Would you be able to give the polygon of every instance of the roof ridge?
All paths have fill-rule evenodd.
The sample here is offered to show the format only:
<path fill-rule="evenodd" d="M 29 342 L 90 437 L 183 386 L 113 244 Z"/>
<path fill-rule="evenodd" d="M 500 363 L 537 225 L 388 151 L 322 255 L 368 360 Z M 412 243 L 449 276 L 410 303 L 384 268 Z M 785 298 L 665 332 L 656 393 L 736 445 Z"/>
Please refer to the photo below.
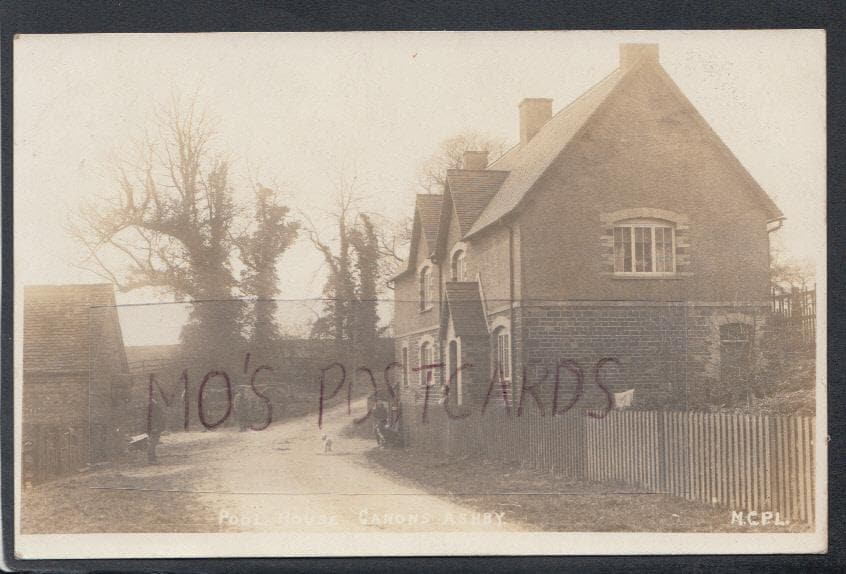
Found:
<path fill-rule="evenodd" d="M 533 140 L 560 115 L 566 112 L 573 106 L 591 93 L 612 76 L 623 69 L 619 66 L 593 84 L 583 92 L 551 116 L 549 120 L 543 124 L 538 132 L 532 139 Z M 489 168 L 493 166 L 514 150 L 525 147 L 519 141 L 510 148 L 490 164 Z M 624 72 L 627 73 L 636 66 L 633 65 Z M 503 171 L 513 171 L 511 170 L 500 170 Z"/>
<path fill-rule="evenodd" d="M 540 177 L 587 122 L 622 82 L 637 67 L 628 68 L 617 67 L 555 114 L 538 132 L 531 140 L 517 149 L 512 160 L 514 164 L 509 176 L 476 219 L 465 237 L 479 232 L 516 207 L 533 183 Z"/>
<path fill-rule="evenodd" d="M 511 170 L 501 170 L 485 168 L 483 169 L 474 169 L 452 168 L 448 168 L 446 173 L 456 172 L 461 173 L 465 172 L 482 173 L 509 173 Z"/>
<path fill-rule="evenodd" d="M 557 112 L 545 123 L 541 127 L 535 135 L 526 145 L 526 148 L 533 141 L 538 141 L 536 138 L 558 117 L 569 111 L 578 103 L 582 101 L 598 89 L 601 85 L 615 74 L 624 70 L 618 67 L 591 86 Z M 626 75 L 633 68 L 629 68 L 624 71 L 623 75 Z"/>
<path fill-rule="evenodd" d="M 113 287 L 113 283 L 103 282 L 96 283 L 75 283 L 53 284 L 30 284 L 24 285 L 24 289 L 37 289 L 68 288 L 76 288 Z"/>

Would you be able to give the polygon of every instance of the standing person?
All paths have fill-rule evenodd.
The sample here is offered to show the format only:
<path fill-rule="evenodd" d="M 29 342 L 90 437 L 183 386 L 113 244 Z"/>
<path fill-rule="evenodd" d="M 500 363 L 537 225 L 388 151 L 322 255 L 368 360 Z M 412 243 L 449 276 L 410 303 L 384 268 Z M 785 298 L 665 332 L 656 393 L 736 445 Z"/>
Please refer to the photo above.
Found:
<path fill-rule="evenodd" d="M 373 409 L 374 423 L 374 429 L 377 439 L 377 444 L 380 446 L 384 446 L 384 430 L 387 426 L 388 412 L 383 400 L 377 400 L 377 401 Z"/>
<path fill-rule="evenodd" d="M 239 426 L 239 432 L 243 432 L 247 430 L 250 420 L 250 402 L 245 392 L 246 388 L 245 386 L 240 386 L 236 394 L 233 405 Z"/>
<path fill-rule="evenodd" d="M 161 434 L 165 428 L 165 412 L 160 400 L 157 396 L 152 396 L 149 408 L 148 431 L 147 457 L 149 465 L 157 463 L 156 450 Z"/>

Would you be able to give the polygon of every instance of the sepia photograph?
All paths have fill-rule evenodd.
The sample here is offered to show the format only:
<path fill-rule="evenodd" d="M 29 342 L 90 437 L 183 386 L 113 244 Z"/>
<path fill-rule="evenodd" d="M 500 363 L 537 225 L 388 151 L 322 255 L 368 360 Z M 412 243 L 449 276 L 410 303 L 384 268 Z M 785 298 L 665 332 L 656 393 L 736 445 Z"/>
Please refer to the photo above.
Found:
<path fill-rule="evenodd" d="M 82 558 L 294 556 L 819 553 L 827 548 L 826 373 L 826 38 L 823 30 L 24 34 L 13 39 L 15 554 L 20 559 Z"/>

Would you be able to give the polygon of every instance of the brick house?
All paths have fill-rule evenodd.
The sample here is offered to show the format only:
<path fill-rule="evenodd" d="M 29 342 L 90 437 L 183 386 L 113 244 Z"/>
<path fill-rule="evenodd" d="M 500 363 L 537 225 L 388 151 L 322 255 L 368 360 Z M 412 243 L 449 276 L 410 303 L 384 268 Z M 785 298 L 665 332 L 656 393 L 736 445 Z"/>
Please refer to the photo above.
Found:
<path fill-rule="evenodd" d="M 486 152 L 466 152 L 462 168 L 448 171 L 443 195 L 417 195 L 408 265 L 394 280 L 396 353 L 402 368 L 402 400 L 412 408 L 405 422 L 419 421 L 420 402 L 434 410 L 439 402 L 477 412 L 484 406 L 543 408 L 546 414 L 575 402 L 583 406 L 608 404 L 611 394 L 634 389 L 634 406 L 684 408 L 707 393 L 716 382 L 738 380 L 750 369 L 766 327 L 768 308 L 769 230 L 783 214 L 708 125 L 660 65 L 657 44 L 621 44 L 619 68 L 553 116 L 551 99 L 525 99 L 519 106 L 520 142 L 488 166 Z M 599 369 L 604 390 L 594 380 L 594 367 L 605 357 Z M 576 366 L 584 372 L 581 394 Z M 442 366 L 418 371 L 425 364 Z"/>
<path fill-rule="evenodd" d="M 130 378 L 112 284 L 87 284 L 83 285 L 24 286 L 23 365 L 23 474 L 25 482 L 37 482 L 72 472 L 90 463 L 105 461 L 122 450 L 122 439 L 126 433 L 124 416 L 129 396 Z"/>

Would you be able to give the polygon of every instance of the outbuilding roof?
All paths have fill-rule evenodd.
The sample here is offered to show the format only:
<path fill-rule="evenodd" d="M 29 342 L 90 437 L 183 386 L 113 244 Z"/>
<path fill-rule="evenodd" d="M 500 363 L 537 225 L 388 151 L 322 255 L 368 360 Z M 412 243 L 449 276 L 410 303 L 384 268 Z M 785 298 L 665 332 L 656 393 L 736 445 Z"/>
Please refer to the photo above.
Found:
<path fill-rule="evenodd" d="M 114 333 L 105 326 L 110 318 L 118 325 L 114 289 L 111 284 L 75 284 L 63 285 L 24 286 L 23 364 L 24 371 L 85 371 L 91 368 L 92 350 L 96 350 L 105 337 L 118 337 L 120 353 L 124 354 L 122 337 L 119 326 Z M 126 364 L 125 353 L 121 359 Z"/>

